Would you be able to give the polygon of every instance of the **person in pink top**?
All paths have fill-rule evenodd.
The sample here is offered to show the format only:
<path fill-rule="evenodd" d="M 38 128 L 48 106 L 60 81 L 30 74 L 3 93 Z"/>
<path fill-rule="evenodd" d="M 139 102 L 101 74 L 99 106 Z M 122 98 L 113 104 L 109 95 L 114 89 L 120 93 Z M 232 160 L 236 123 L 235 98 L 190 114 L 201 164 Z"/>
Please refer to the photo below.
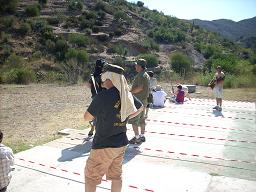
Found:
<path fill-rule="evenodd" d="M 182 88 L 182 85 L 178 85 L 177 87 L 177 91 L 173 94 L 172 101 L 176 103 L 183 104 L 185 96 L 185 92 Z"/>

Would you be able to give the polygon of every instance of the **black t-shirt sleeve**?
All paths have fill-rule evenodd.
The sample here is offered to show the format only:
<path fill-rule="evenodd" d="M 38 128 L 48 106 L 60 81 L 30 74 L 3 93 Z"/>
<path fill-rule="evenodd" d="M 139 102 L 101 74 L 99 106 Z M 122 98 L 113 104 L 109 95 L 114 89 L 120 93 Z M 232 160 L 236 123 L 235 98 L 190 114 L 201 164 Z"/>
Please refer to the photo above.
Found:
<path fill-rule="evenodd" d="M 133 95 L 134 100 L 134 104 L 137 109 L 138 109 L 143 105 L 141 101 L 136 97 Z"/>
<path fill-rule="evenodd" d="M 101 103 L 102 100 L 100 99 L 100 95 L 96 95 L 93 99 L 87 110 L 92 116 L 97 117 L 100 111 L 101 107 L 102 106 L 103 106 Z"/>

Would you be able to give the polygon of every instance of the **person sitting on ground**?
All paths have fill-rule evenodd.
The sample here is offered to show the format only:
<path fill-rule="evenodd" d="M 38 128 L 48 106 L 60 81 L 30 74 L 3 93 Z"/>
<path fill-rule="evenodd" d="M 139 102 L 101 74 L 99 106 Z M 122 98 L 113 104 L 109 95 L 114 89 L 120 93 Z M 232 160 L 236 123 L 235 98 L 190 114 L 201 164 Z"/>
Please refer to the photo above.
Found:
<path fill-rule="evenodd" d="M 11 148 L 8 147 L 2 144 L 3 136 L 3 134 L 1 130 L 0 131 L 0 192 L 4 192 L 7 191 L 7 188 L 9 184 L 11 179 L 11 175 L 12 167 L 14 164 L 14 156 Z"/>
<path fill-rule="evenodd" d="M 164 106 L 166 99 L 167 93 L 164 91 L 160 85 L 157 85 L 155 89 L 156 90 L 152 92 L 153 96 L 153 106 L 156 107 L 164 107 Z"/>
<path fill-rule="evenodd" d="M 182 85 L 178 85 L 177 87 L 177 91 L 174 93 L 173 97 L 173 101 L 176 103 L 182 104 L 184 101 L 185 96 L 185 92 L 186 91 L 182 90 Z"/>
<path fill-rule="evenodd" d="M 190 101 L 191 99 L 190 95 L 188 91 L 188 87 L 184 85 L 182 85 L 182 89 L 185 93 L 185 97 L 187 97 Z"/>

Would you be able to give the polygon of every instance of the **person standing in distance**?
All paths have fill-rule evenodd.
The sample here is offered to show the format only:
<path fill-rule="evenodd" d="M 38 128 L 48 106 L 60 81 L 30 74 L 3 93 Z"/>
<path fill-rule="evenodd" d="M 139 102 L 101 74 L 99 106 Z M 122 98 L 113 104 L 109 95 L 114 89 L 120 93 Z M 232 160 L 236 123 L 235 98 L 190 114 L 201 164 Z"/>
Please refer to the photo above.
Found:
<path fill-rule="evenodd" d="M 11 179 L 11 175 L 12 167 L 14 164 L 14 156 L 11 148 L 8 147 L 3 144 L 2 143 L 3 138 L 3 134 L 1 130 L 0 131 L 0 192 L 4 192 L 6 191 Z"/>
<path fill-rule="evenodd" d="M 213 89 L 213 92 L 216 99 L 216 106 L 212 108 L 217 110 L 219 111 L 222 111 L 222 104 L 223 90 L 223 86 L 225 78 L 225 74 L 222 71 L 222 70 L 221 66 L 217 66 L 216 70 L 218 71 L 216 72 L 214 77 L 215 85 Z"/>
<path fill-rule="evenodd" d="M 145 107 L 142 113 L 140 114 L 136 117 L 130 120 L 129 119 L 129 124 L 132 124 L 133 129 L 135 136 L 128 142 L 131 144 L 140 144 L 141 142 L 145 142 L 145 135 L 144 137 L 146 124 L 145 119 L 146 119 L 145 114 L 147 103 L 148 105 L 147 99 L 149 95 L 149 79 L 150 79 L 148 74 L 146 71 L 146 66 L 147 62 L 143 59 L 139 59 L 136 63 L 135 67 L 137 74 L 133 82 L 131 90 L 131 93 L 142 102 Z M 139 126 L 141 130 L 141 134 L 139 134 Z"/>
<path fill-rule="evenodd" d="M 106 89 L 95 96 L 84 115 L 85 121 L 90 121 L 97 118 L 96 125 L 96 132 L 92 144 L 92 149 L 86 163 L 85 172 L 85 192 L 96 192 L 96 186 L 101 183 L 102 178 L 106 173 L 106 178 L 111 181 L 111 192 L 121 192 L 122 184 L 122 164 L 126 147 L 128 143 L 128 139 L 126 134 L 127 128 L 126 129 L 127 120 L 134 117 L 143 111 L 143 105 L 139 100 L 133 97 L 129 90 L 128 84 L 123 74 L 123 68 L 116 65 L 107 64 L 105 67 L 105 72 L 103 72 L 101 77 L 102 79 L 103 85 Z"/>

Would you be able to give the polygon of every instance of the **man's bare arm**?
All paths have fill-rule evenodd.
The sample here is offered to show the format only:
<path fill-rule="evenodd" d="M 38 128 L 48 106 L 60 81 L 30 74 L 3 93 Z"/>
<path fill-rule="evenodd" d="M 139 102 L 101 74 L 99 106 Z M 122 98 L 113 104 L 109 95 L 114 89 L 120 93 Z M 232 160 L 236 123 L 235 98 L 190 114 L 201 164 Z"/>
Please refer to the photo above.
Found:
<path fill-rule="evenodd" d="M 85 121 L 90 121 L 94 120 L 94 116 L 92 116 L 87 110 L 84 114 L 84 117 Z"/>
<path fill-rule="evenodd" d="M 132 88 L 130 92 L 134 94 L 138 93 L 142 91 L 143 91 L 143 86 L 139 86 Z"/>
<path fill-rule="evenodd" d="M 133 118 L 140 114 L 144 109 L 144 108 L 143 104 L 137 111 L 129 116 L 129 119 Z"/>

